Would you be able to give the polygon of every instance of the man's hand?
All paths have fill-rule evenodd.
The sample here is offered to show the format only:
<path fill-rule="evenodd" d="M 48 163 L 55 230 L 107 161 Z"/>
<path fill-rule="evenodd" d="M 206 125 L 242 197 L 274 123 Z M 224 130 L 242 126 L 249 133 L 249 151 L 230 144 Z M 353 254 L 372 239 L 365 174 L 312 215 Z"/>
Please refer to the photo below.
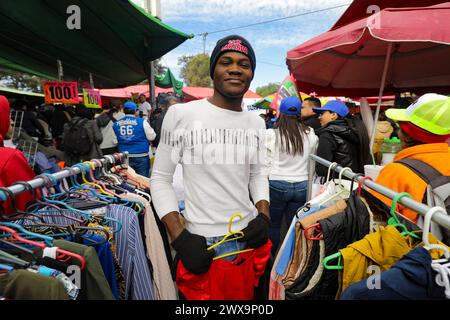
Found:
<path fill-rule="evenodd" d="M 244 234 L 243 238 L 238 239 L 239 242 L 247 242 L 247 246 L 251 248 L 256 248 L 260 247 L 266 243 L 269 238 L 269 234 L 270 218 L 266 215 L 260 212 L 257 217 L 249 222 L 248 226 L 242 230 Z"/>
<path fill-rule="evenodd" d="M 172 246 L 177 252 L 181 260 L 188 271 L 195 274 L 199 274 L 206 273 L 209 269 L 212 262 L 215 254 L 214 250 L 208 251 L 207 246 L 206 240 L 204 237 L 191 233 L 185 229 L 184 229 L 178 237 L 172 242 Z"/>

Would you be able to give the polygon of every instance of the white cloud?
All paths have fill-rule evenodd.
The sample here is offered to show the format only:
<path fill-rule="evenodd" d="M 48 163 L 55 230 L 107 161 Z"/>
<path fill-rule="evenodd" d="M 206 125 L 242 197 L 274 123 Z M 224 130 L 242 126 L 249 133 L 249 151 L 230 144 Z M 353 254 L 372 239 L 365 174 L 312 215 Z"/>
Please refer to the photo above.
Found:
<path fill-rule="evenodd" d="M 302 1 L 296 0 L 201 0 L 161 0 L 162 17 L 164 21 L 188 20 L 205 21 L 219 21 L 220 17 L 229 20 L 240 20 L 242 24 L 248 24 L 256 22 L 258 18 L 264 17 L 273 18 L 288 16 L 320 9 L 346 4 L 352 2 L 349 0 L 318 0 L 310 1 L 304 0 Z"/>

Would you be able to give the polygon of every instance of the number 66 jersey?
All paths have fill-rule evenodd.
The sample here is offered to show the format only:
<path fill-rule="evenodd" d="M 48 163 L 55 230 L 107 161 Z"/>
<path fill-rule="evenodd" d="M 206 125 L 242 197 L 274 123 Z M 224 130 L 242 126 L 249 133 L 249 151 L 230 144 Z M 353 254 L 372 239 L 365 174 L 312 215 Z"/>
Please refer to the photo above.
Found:
<path fill-rule="evenodd" d="M 132 115 L 127 115 L 113 124 L 113 129 L 117 139 L 119 152 L 123 152 L 127 151 L 131 155 L 136 155 L 143 156 L 148 155 L 150 143 L 149 142 L 154 140 L 157 135 L 146 120 L 142 118 L 138 118 Z"/>

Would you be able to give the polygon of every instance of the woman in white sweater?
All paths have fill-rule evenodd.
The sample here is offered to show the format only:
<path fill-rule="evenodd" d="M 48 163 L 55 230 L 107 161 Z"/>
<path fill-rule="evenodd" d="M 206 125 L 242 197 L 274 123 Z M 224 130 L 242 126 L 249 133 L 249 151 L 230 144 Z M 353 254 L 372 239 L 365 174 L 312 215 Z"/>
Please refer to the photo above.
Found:
<path fill-rule="evenodd" d="M 288 226 L 295 214 L 296 210 L 306 202 L 308 181 L 308 163 L 309 155 L 315 153 L 317 146 L 318 138 L 315 134 L 313 129 L 298 121 L 301 113 L 301 101 L 295 97 L 287 97 L 281 101 L 279 112 L 281 112 L 273 129 L 268 129 L 266 137 L 267 155 L 267 162 L 269 171 L 270 193 L 270 215 L 271 219 L 270 232 L 270 238 L 273 244 L 272 251 L 275 255 L 279 245 L 282 241 L 280 234 L 283 217 Z"/>

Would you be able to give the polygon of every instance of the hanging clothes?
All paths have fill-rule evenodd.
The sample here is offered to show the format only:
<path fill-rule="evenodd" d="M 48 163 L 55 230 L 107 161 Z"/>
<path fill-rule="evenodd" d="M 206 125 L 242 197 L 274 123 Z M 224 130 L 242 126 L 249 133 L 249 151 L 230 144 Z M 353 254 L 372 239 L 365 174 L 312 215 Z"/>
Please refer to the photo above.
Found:
<path fill-rule="evenodd" d="M 438 285 L 435 280 L 436 276 L 436 272 L 431 267 L 432 258 L 429 251 L 424 248 L 419 246 L 408 253 L 403 257 L 390 269 L 381 273 L 379 281 L 376 288 L 369 288 L 366 280 L 362 280 L 348 287 L 341 295 L 341 300 L 442 300 L 446 299 L 445 292 L 445 288 Z"/>
<path fill-rule="evenodd" d="M 343 270 L 339 271 L 340 285 L 337 295 L 338 299 L 344 290 L 352 284 L 367 278 L 369 276 L 367 272 L 369 266 L 374 265 L 379 266 L 381 271 L 383 272 L 389 269 L 406 254 L 414 248 L 418 246 L 423 246 L 423 243 L 415 242 L 411 237 L 401 235 L 399 231 L 393 226 L 382 227 L 376 232 L 368 235 L 361 240 L 351 244 L 340 251 L 343 259 Z M 430 233 L 430 244 L 442 244 Z M 433 259 L 439 258 L 440 254 L 434 250 L 430 254 Z"/>
<path fill-rule="evenodd" d="M 190 273 L 179 260 L 176 273 L 176 279 L 177 287 L 187 300 L 252 300 L 254 296 L 254 289 L 258 286 L 259 280 L 264 272 L 267 263 L 270 257 L 271 248 L 272 244 L 269 240 L 266 244 L 252 251 L 240 253 L 236 259 L 232 261 L 220 259 L 213 262 L 208 272 L 198 275 Z"/>

